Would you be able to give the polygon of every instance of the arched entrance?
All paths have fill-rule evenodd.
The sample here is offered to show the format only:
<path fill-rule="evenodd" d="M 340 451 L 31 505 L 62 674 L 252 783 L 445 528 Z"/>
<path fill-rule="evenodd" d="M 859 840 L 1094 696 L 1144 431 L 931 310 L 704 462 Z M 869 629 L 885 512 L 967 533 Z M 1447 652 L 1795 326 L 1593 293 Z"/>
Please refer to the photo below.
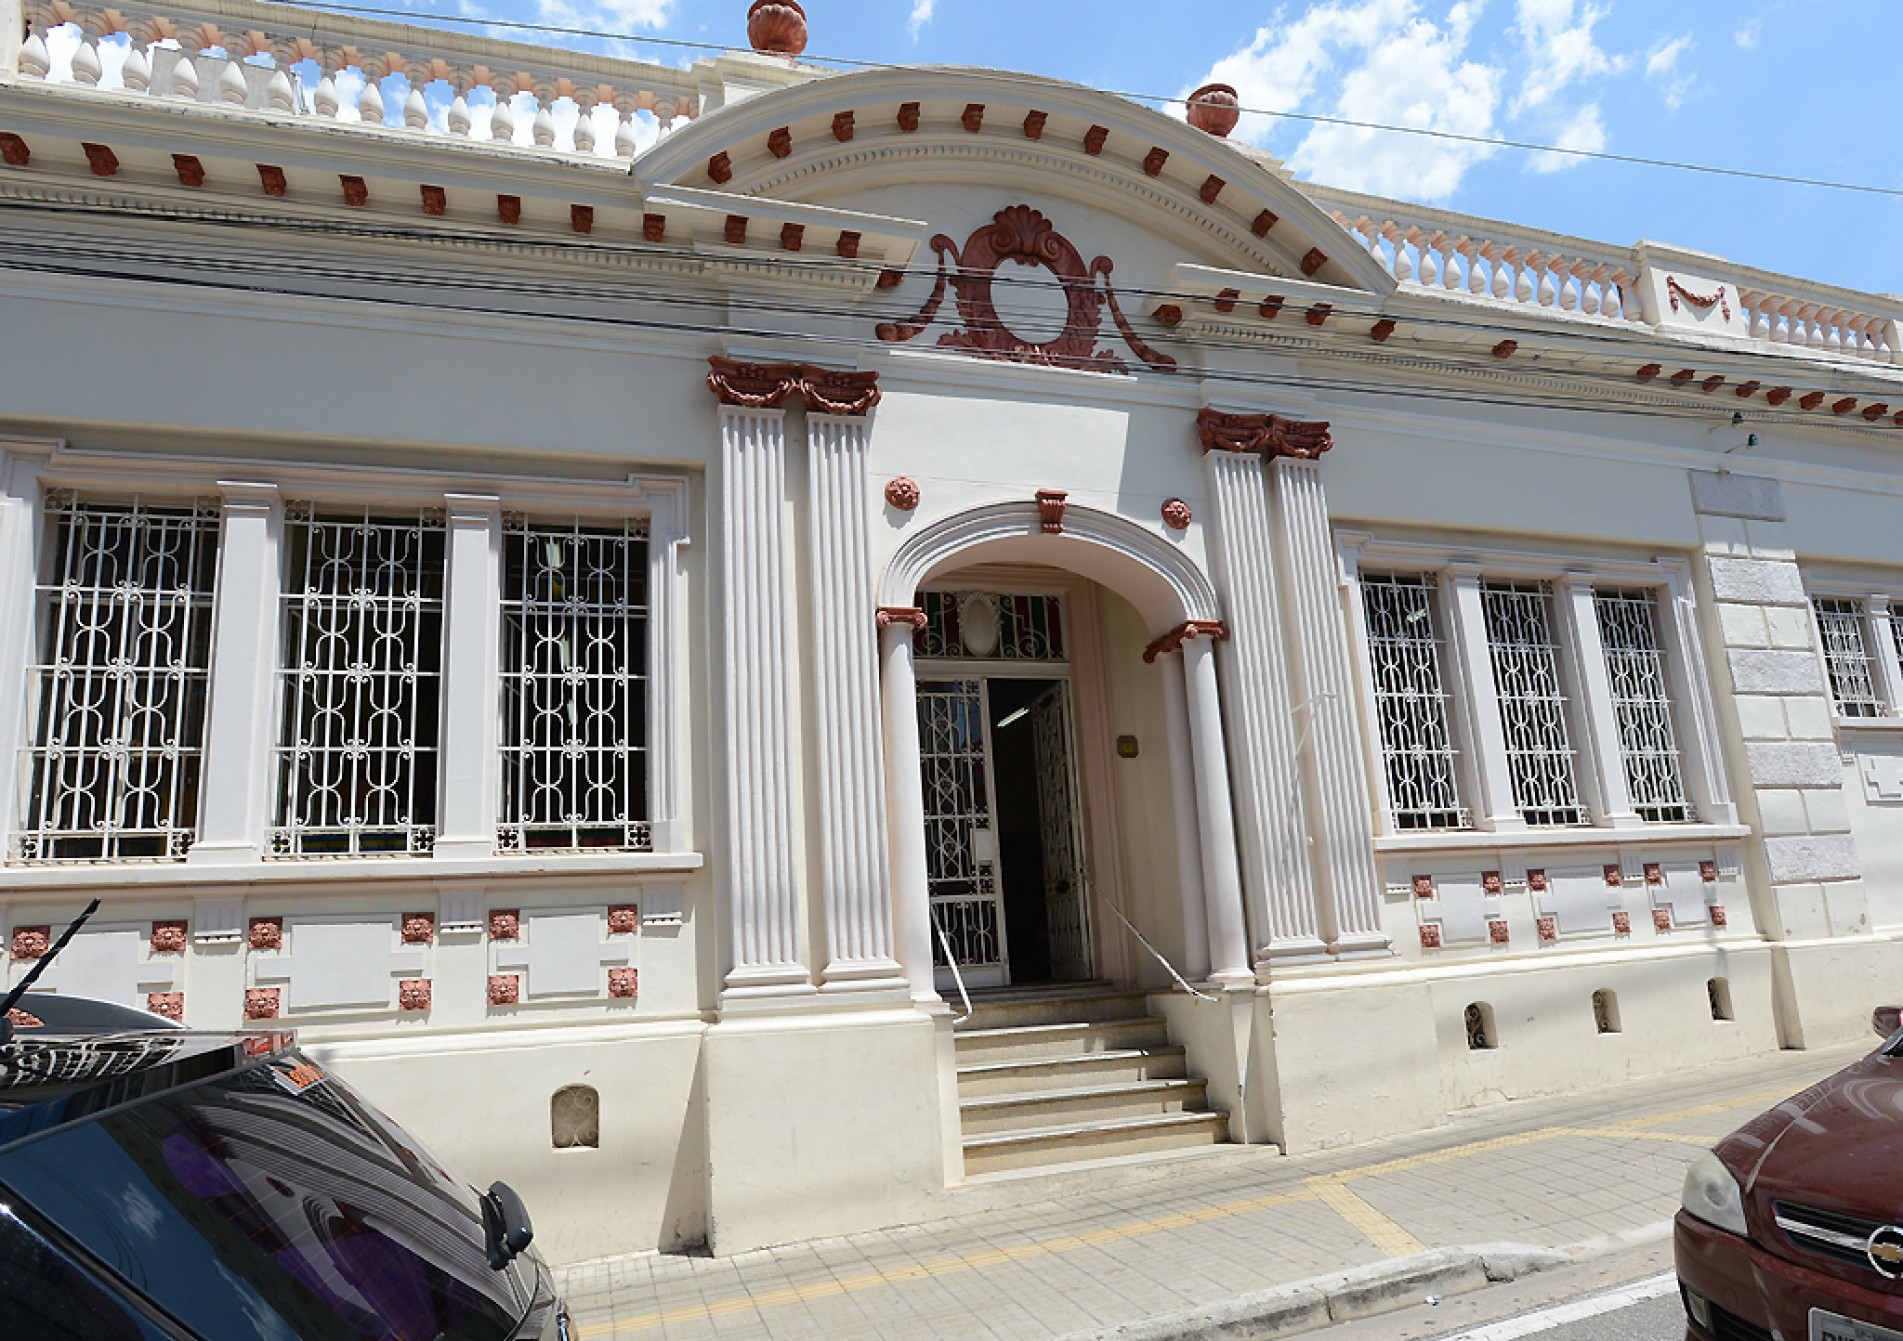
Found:
<path fill-rule="evenodd" d="M 1162 658 L 1184 932 L 1192 973 L 1250 982 L 1228 781 L 1211 645 L 1222 632 L 1215 590 L 1200 568 L 1162 537 L 1114 514 L 1071 506 L 1053 531 L 1036 503 L 1008 503 L 970 510 L 923 528 L 893 554 L 880 585 L 881 648 L 894 900 L 900 955 L 916 997 L 931 997 L 953 960 L 970 986 L 999 986 L 1033 977 L 1072 982 L 1096 972 L 1089 929 L 1100 910 L 1087 855 L 1122 841 L 1114 832 L 1086 843 L 1090 792 L 1088 750 L 1074 748 L 1089 707 L 1075 680 L 1091 668 L 1076 659 L 1078 611 L 1039 587 L 1034 573 L 1057 571 L 1103 585 L 1133 606 Z M 1039 927 L 1014 964 L 1011 930 L 1033 925 L 1011 900 L 1034 891 Z M 1084 721 L 1088 744 L 1108 749 L 1107 723 Z M 1001 784 L 997 766 L 1008 753 L 1016 775 Z M 1118 822 L 1111 811 L 1097 806 L 1100 824 Z"/>

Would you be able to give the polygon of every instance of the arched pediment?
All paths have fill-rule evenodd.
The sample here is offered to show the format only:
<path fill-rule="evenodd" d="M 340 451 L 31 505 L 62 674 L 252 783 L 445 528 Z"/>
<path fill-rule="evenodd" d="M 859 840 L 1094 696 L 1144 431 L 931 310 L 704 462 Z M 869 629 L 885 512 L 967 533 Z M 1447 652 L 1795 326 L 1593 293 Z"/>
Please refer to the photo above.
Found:
<path fill-rule="evenodd" d="M 1280 276 L 1387 295 L 1396 283 L 1368 252 L 1286 178 L 1231 144 L 1143 106 L 1098 91 L 1038 77 L 959 68 L 907 68 L 850 73 L 765 92 L 711 111 L 658 143 L 634 163 L 634 173 L 647 191 L 673 187 L 812 205 L 890 185 L 895 194 L 889 213 L 903 214 L 904 190 L 924 184 L 972 182 L 991 192 L 1018 191 L 1031 199 L 1061 197 L 1142 225 L 1180 247 L 1184 258 L 1232 270 Z"/>

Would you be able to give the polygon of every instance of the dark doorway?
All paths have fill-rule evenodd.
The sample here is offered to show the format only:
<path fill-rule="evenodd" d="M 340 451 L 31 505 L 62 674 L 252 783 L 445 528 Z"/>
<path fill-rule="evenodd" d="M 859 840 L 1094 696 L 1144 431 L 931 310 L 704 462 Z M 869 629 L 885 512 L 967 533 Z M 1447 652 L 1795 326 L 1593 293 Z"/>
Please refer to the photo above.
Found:
<path fill-rule="evenodd" d="M 1013 985 L 1053 981 L 1050 928 L 1046 905 L 1046 862 L 1032 706 L 1056 682 L 1043 679 L 991 678 L 988 683 L 991 717 L 1000 875 Z"/>

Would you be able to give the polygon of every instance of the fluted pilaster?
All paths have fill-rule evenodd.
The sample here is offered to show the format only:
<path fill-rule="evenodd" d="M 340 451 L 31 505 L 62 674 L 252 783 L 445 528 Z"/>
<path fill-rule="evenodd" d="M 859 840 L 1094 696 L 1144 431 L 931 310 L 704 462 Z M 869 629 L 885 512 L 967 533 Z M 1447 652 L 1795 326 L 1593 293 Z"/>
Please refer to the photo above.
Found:
<path fill-rule="evenodd" d="M 1269 468 L 1274 481 L 1279 579 L 1290 635 L 1298 756 L 1313 831 L 1321 934 L 1332 951 L 1379 950 L 1388 944 L 1380 928 L 1380 880 L 1373 849 L 1373 818 L 1355 714 L 1351 672 L 1324 489 L 1316 460 L 1279 456 Z"/>
<path fill-rule="evenodd" d="M 1317 927 L 1315 887 L 1306 852 L 1302 799 L 1295 757 L 1290 691 L 1273 568 L 1274 528 L 1262 462 L 1252 451 L 1216 446 L 1206 452 L 1205 465 L 1214 508 L 1210 536 L 1213 566 L 1231 638 L 1219 659 L 1228 710 L 1228 734 L 1243 871 L 1258 961 L 1325 952 Z"/>
<path fill-rule="evenodd" d="M 726 982 L 727 995 L 777 994 L 813 990 L 800 951 L 801 884 L 796 864 L 794 793 L 801 777 L 793 745 L 794 699 L 790 676 L 792 589 L 785 522 L 785 436 L 783 392 L 763 405 L 737 404 L 716 377 L 713 387 L 721 397 L 722 587 L 723 666 L 729 910 L 732 963 Z"/>
<path fill-rule="evenodd" d="M 822 991 L 905 987 L 903 972 L 894 956 L 891 890 L 888 862 L 884 766 L 865 463 L 869 425 L 866 417 L 809 413 L 807 423 L 810 586 L 813 605 L 812 640 L 821 872 L 829 949 Z"/>

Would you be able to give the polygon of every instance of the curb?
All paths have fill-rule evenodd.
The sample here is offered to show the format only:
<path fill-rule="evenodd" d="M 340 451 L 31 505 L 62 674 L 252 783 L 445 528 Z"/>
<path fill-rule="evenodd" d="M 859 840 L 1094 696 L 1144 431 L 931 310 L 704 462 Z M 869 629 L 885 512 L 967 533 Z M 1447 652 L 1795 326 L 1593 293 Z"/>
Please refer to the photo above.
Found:
<path fill-rule="evenodd" d="M 1253 1341 L 1296 1334 L 1336 1323 L 1378 1315 L 1417 1304 L 1427 1295 L 1455 1295 L 1669 1237 L 1671 1221 L 1555 1249 L 1508 1243 L 1437 1249 L 1238 1296 L 1213 1304 L 1071 1335 L 1061 1341 Z"/>

